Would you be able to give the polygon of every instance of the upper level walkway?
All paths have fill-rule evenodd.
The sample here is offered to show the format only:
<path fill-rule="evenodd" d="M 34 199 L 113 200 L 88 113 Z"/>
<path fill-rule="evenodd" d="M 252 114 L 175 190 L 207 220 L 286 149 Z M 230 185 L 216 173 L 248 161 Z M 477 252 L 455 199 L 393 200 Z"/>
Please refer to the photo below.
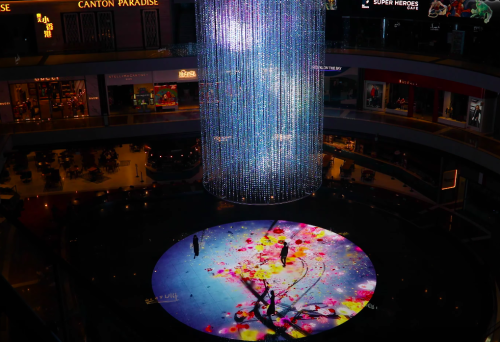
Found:
<path fill-rule="evenodd" d="M 52 54 L 14 58 L 0 58 L 0 80 L 21 80 L 42 77 L 88 75 L 155 70 L 162 70 L 197 67 L 197 46 L 194 42 L 186 44 L 174 44 L 155 50 L 121 51 L 96 53 Z M 500 65 L 494 66 L 462 60 L 456 55 L 447 56 L 399 52 L 392 52 L 384 50 L 360 49 L 326 48 L 326 64 L 350 67 L 358 67 L 397 71 L 441 78 L 469 84 L 494 91 L 500 92 Z M 422 68 L 422 62 L 426 67 Z"/>
<path fill-rule="evenodd" d="M 12 136 L 12 146 L 18 147 L 39 145 L 40 143 L 56 145 L 62 143 L 79 142 L 93 140 L 118 139 L 177 133 L 191 133 L 200 131 L 200 111 L 191 109 L 164 113 L 114 115 L 107 117 L 91 117 L 76 119 L 68 119 L 45 121 L 12 123 L 0 125 L 0 134 Z M 325 108 L 324 128 L 325 132 L 334 131 L 356 132 L 370 134 L 378 134 L 429 146 L 467 159 L 500 174 L 500 141 L 487 136 L 467 130 L 421 120 L 382 113 L 344 109 Z"/>

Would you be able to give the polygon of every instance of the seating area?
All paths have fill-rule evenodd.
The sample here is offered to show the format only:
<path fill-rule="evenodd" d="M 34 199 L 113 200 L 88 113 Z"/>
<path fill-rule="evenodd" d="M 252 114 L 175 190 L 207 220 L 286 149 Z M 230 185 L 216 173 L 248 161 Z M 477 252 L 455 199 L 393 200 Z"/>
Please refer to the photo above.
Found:
<path fill-rule="evenodd" d="M 153 184 L 154 180 L 147 175 L 145 164 L 147 156 L 144 152 L 144 146 L 124 144 L 117 146 L 104 146 L 96 148 L 77 148 L 62 150 L 53 150 L 26 152 L 19 151 L 10 155 L 0 177 L 4 186 L 17 187 L 19 194 L 23 197 L 30 197 L 39 195 L 46 192 L 66 192 L 99 191 L 123 187 Z M 194 178 L 201 179 L 201 173 Z"/>

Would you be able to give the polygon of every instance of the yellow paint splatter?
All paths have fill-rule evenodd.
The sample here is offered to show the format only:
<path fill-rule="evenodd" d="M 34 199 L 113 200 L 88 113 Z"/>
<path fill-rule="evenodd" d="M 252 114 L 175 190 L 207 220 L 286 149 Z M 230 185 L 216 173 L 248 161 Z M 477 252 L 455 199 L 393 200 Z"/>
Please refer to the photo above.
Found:
<path fill-rule="evenodd" d="M 258 333 L 258 331 L 256 330 L 244 330 L 242 331 L 241 332 L 241 336 L 242 340 L 247 341 L 256 341 Z"/>

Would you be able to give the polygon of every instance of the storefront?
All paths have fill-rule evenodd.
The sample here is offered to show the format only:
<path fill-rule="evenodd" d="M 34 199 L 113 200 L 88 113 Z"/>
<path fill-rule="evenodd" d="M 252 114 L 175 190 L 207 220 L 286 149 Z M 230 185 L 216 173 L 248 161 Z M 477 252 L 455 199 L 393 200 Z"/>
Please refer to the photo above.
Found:
<path fill-rule="evenodd" d="M 364 87 L 364 109 L 373 110 L 431 121 L 462 128 L 466 128 L 482 132 L 492 131 L 492 127 L 488 120 L 494 116 L 487 113 L 494 110 L 493 102 L 489 109 L 486 104 L 488 102 L 487 97 L 488 90 L 456 82 L 418 75 L 370 69 L 366 69 Z"/>
<path fill-rule="evenodd" d="M 110 115 L 149 113 L 170 111 L 180 109 L 185 109 L 193 107 L 198 107 L 198 85 L 197 70 L 166 70 L 162 71 L 117 74 L 112 74 L 106 75 L 106 83 L 109 107 L 109 111 Z"/>
<path fill-rule="evenodd" d="M 8 111 L 2 116 L 3 122 L 9 122 L 14 121 L 18 122 L 25 121 L 48 120 L 75 118 L 85 117 L 89 115 L 88 96 L 85 76 L 76 76 L 74 77 L 53 77 L 35 78 L 27 80 L 23 80 L 9 81 L 8 88 L 10 96 L 10 111 Z"/>
<path fill-rule="evenodd" d="M 356 108 L 358 88 L 358 68 L 339 67 L 333 66 L 324 67 L 324 103 L 326 107 L 341 108 Z"/>

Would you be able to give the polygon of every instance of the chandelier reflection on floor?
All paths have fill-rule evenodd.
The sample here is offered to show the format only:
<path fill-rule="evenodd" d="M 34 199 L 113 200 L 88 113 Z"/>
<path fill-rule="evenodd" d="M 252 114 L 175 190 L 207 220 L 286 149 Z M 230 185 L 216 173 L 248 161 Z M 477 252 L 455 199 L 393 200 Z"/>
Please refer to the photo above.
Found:
<path fill-rule="evenodd" d="M 321 178 L 323 101 L 322 97 L 323 75 L 317 66 L 324 65 L 324 11 L 323 2 L 316 0 L 291 1 L 287 0 L 232 0 L 226 1 L 196 0 L 197 34 L 199 46 L 198 54 L 203 156 L 203 180 L 206 189 L 214 195 L 229 201 L 250 204 L 274 204 L 292 201 L 309 195 L 320 186 Z"/>

